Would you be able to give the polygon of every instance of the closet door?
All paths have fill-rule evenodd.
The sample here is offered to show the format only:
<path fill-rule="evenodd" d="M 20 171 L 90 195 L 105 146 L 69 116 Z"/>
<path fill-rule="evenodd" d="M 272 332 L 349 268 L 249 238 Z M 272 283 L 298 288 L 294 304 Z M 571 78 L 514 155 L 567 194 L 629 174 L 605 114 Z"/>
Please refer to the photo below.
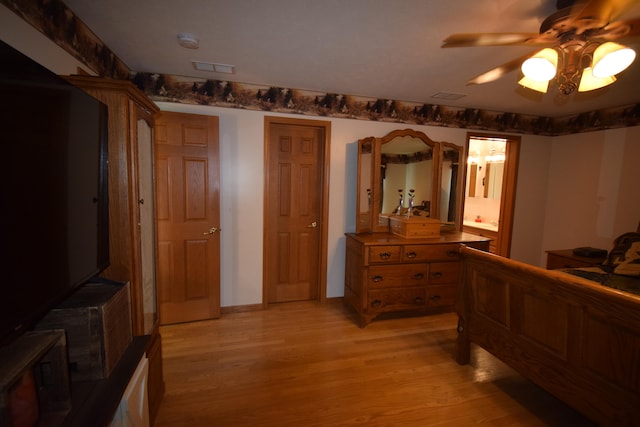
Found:
<path fill-rule="evenodd" d="M 220 317 L 220 250 L 219 165 L 218 117 L 170 112 L 160 112 L 155 120 L 156 192 L 158 235 L 158 279 L 160 323 L 165 325 Z"/>

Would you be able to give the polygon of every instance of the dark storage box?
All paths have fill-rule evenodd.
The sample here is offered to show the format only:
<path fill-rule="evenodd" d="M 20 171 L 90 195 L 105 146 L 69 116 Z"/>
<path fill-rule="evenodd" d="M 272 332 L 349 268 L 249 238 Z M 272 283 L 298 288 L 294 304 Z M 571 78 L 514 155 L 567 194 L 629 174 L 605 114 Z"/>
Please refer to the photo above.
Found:
<path fill-rule="evenodd" d="M 132 326 L 130 312 L 130 284 L 105 284 L 89 283 L 78 290 L 60 305 L 48 313 L 38 325 L 36 329 L 62 329 L 66 330 L 69 355 L 70 374 L 72 381 L 98 380 L 107 378 L 132 340 Z"/>

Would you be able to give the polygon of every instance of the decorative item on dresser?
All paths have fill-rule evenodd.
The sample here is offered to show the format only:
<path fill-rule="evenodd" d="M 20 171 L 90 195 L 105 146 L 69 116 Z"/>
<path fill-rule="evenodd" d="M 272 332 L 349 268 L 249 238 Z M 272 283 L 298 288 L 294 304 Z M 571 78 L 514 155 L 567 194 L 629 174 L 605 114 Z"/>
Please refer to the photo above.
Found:
<path fill-rule="evenodd" d="M 344 300 L 357 313 L 359 326 L 364 327 L 376 317 L 390 313 L 411 313 L 426 314 L 453 310 L 457 289 L 460 245 L 466 244 L 481 250 L 488 250 L 491 239 L 461 232 L 462 194 L 462 169 L 458 166 L 462 158 L 462 148 L 451 143 L 433 141 L 422 132 L 406 129 L 393 131 L 381 138 L 368 137 L 358 141 L 358 183 L 356 233 L 347 233 Z"/>

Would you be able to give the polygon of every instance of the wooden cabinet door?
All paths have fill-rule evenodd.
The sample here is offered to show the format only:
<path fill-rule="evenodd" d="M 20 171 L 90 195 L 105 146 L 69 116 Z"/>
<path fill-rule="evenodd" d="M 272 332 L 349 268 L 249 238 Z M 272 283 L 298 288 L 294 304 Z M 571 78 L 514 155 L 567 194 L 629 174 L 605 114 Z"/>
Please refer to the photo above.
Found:
<path fill-rule="evenodd" d="M 218 118 L 211 116 L 161 112 L 155 121 L 156 191 L 158 237 L 158 275 L 160 324 L 167 324 L 216 318 L 220 316 L 220 266 L 219 159 Z"/>

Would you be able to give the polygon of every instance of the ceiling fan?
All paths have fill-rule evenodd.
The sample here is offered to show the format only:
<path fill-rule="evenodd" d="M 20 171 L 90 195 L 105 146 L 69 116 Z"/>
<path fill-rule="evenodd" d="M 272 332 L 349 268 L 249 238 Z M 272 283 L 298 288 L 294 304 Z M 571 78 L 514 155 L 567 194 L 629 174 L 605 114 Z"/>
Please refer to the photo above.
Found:
<path fill-rule="evenodd" d="M 557 0 L 556 5 L 557 10 L 542 22 L 539 33 L 472 33 L 454 34 L 445 39 L 441 48 L 460 47 L 524 45 L 543 49 L 515 59 L 471 79 L 466 84 L 481 84 L 493 81 L 514 70 L 521 68 L 524 76 L 519 82 L 521 85 L 540 92 L 547 92 L 550 81 L 555 77 L 560 92 L 568 96 L 576 91 L 588 91 L 609 85 L 616 80 L 615 75 L 628 67 L 635 60 L 635 50 L 613 41 L 640 36 L 640 17 L 617 21 L 616 19 L 640 2 L 640 0 Z"/>

